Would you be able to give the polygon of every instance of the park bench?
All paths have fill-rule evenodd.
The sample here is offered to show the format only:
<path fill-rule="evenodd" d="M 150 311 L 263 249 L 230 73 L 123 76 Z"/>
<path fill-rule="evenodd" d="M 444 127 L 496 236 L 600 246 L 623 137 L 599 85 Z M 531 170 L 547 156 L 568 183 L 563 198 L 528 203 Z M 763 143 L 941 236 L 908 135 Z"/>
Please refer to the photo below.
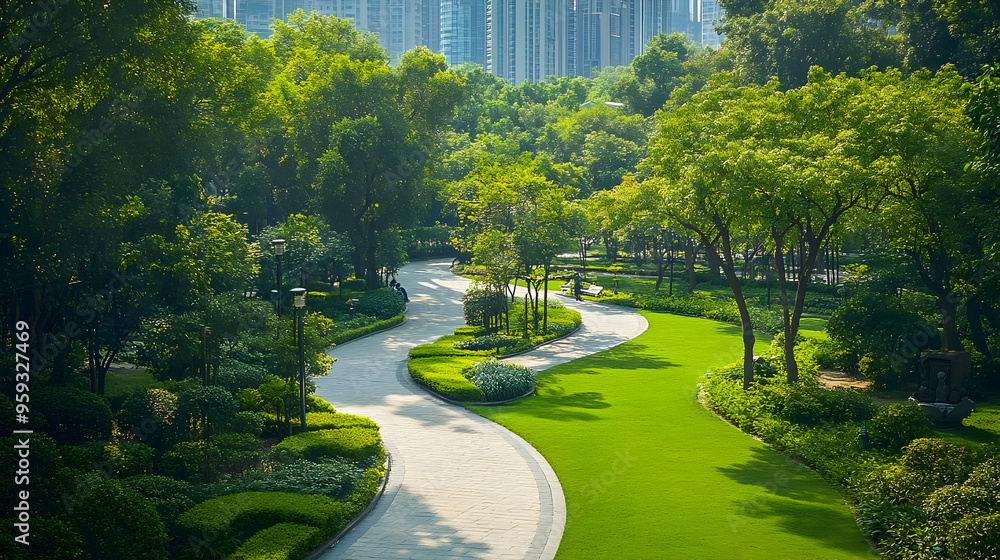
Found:
<path fill-rule="evenodd" d="M 591 284 L 588 288 L 582 291 L 582 294 L 591 296 L 596 297 L 600 295 L 604 288 L 595 284 Z"/>
<path fill-rule="evenodd" d="M 573 291 L 573 285 L 572 281 L 570 281 L 560 286 L 560 290 L 565 293 L 572 293 Z"/>

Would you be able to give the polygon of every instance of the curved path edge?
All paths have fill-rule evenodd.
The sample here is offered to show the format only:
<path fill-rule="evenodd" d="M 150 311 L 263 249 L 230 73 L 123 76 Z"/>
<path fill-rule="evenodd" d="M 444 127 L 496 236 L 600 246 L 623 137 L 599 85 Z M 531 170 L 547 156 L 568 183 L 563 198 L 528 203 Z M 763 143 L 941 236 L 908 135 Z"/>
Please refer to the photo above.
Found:
<path fill-rule="evenodd" d="M 370 514 L 335 542 L 312 557 L 327 560 L 409 559 L 418 560 L 553 560 L 564 532 L 567 514 L 564 494 L 555 471 L 531 444 L 506 428 L 459 405 L 442 402 L 410 378 L 406 365 L 408 349 L 453 331 L 463 324 L 460 298 L 469 282 L 448 271 L 448 262 L 426 261 L 405 267 L 398 276 L 411 294 L 406 323 L 354 340 L 358 343 L 335 346 L 330 355 L 339 358 L 328 376 L 317 379 L 317 395 L 331 402 L 340 411 L 369 416 L 382 426 L 383 440 L 392 461 L 381 498 L 372 504 Z M 620 344 L 645 330 L 647 323 L 635 310 L 589 302 L 567 302 L 567 306 L 580 310 L 584 324 L 574 336 L 551 342 L 509 360 L 538 370 Z"/>

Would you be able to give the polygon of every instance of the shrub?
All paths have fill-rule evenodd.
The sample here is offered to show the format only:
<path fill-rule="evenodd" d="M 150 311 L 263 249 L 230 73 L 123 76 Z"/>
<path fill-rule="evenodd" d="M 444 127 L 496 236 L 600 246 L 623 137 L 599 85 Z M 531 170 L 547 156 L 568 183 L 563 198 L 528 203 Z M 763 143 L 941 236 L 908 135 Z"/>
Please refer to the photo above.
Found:
<path fill-rule="evenodd" d="M 178 415 L 180 422 L 195 434 L 204 437 L 209 435 L 213 426 L 225 427 L 237 413 L 238 407 L 236 399 L 225 388 L 214 386 L 203 386 L 192 388 L 178 395 Z"/>
<path fill-rule="evenodd" d="M 263 383 L 267 375 L 267 371 L 264 367 L 251 365 L 235 359 L 226 359 L 220 364 L 217 379 L 217 384 L 231 391 L 237 391 L 241 389 L 252 388 L 257 387 Z"/>
<path fill-rule="evenodd" d="M 83 540 L 73 525 L 61 519 L 41 517 L 33 513 L 30 520 L 30 546 L 25 546 L 15 542 L 12 523 L 3 533 L 3 542 L 0 542 L 0 557 L 11 560 L 77 560 L 83 558 Z"/>
<path fill-rule="evenodd" d="M 516 364 L 506 363 L 495 359 L 491 359 L 487 361 L 476 363 L 466 375 L 470 381 L 482 390 L 486 399 L 490 401 L 497 401 L 520 397 L 533 390 L 535 386 L 535 372 L 530 368 Z"/>
<path fill-rule="evenodd" d="M 365 279 L 353 278 L 341 280 L 340 288 L 344 290 L 358 291 L 362 291 L 366 289 L 367 284 Z"/>
<path fill-rule="evenodd" d="M 164 454 L 161 460 L 159 468 L 160 472 L 179 480 L 198 483 L 203 482 L 213 482 L 216 476 L 219 457 L 219 450 L 213 445 L 207 442 L 199 441 L 192 442 L 181 442 L 173 446 L 170 451 Z"/>
<path fill-rule="evenodd" d="M 455 342 L 454 347 L 461 350 L 484 351 L 515 345 L 519 342 L 520 338 L 497 334 L 491 334 L 485 336 L 476 338 L 471 340 Z"/>
<path fill-rule="evenodd" d="M 325 496 L 277 492 L 241 492 L 207 500 L 186 511 L 177 520 L 184 542 L 190 545 L 196 555 L 201 555 L 206 547 L 216 553 L 226 553 L 236 547 L 232 540 L 238 541 L 241 535 L 248 535 L 281 523 L 296 523 L 317 528 L 329 533 L 342 526 L 344 522 L 344 505 Z M 203 540 L 206 535 L 229 535 L 231 539 Z"/>
<path fill-rule="evenodd" d="M 407 365 L 411 377 L 418 383 L 442 395 L 455 400 L 469 402 L 481 402 L 486 399 L 483 391 L 462 374 L 463 370 L 479 361 L 479 358 L 463 356 L 446 356 L 438 358 L 409 359 Z"/>
<path fill-rule="evenodd" d="M 132 489 L 116 481 L 94 474 L 89 476 L 93 479 L 90 490 L 73 508 L 72 521 L 83 540 L 84 557 L 96 560 L 111 558 L 126 558 L 140 560 L 160 560 L 166 558 L 165 547 L 168 540 L 164 525 L 157 512 L 148 500 Z"/>
<path fill-rule="evenodd" d="M 507 301 L 506 294 L 479 283 L 475 283 L 467 289 L 462 298 L 463 308 L 463 316 L 467 324 L 480 326 L 484 325 L 484 319 L 502 314 L 507 308 Z"/>
<path fill-rule="evenodd" d="M 106 460 L 115 476 L 123 477 L 151 473 L 155 451 L 151 446 L 136 442 L 125 442 L 107 445 L 104 449 Z"/>
<path fill-rule="evenodd" d="M 383 452 L 380 435 L 377 430 L 355 427 L 338 429 L 311 431 L 290 436 L 274 447 L 276 452 L 285 452 L 292 457 L 317 461 L 333 457 L 343 457 L 359 460 L 369 460 L 373 462 L 382 457 Z"/>
<path fill-rule="evenodd" d="M 343 413 L 311 412 L 306 415 L 307 430 L 312 430 L 335 429 L 357 427 L 369 429 L 378 430 L 379 426 L 368 417 Z"/>
<path fill-rule="evenodd" d="M 321 529 L 311 526 L 293 523 L 279 523 L 256 533 L 235 551 L 227 560 L 302 560 L 314 548 L 322 542 L 325 535 Z"/>
<path fill-rule="evenodd" d="M 311 394 L 306 394 L 306 409 L 307 413 L 335 413 L 336 411 L 332 404 L 321 398 Z"/>
<path fill-rule="evenodd" d="M 164 523 L 168 533 L 171 533 L 179 515 L 193 506 L 194 502 L 188 495 L 190 487 L 188 483 L 163 476 L 143 474 L 123 479 L 121 485 L 130 488 L 146 498 L 159 514 Z"/>
<path fill-rule="evenodd" d="M 174 421 L 177 414 L 177 395 L 161 389 L 143 389 L 133 393 L 123 404 L 117 416 L 117 421 L 121 427 L 142 427 L 143 423 L 152 420 L 157 424 L 166 424 Z"/>
<path fill-rule="evenodd" d="M 99 396 L 79 389 L 68 387 L 43 387 L 32 391 L 31 400 L 35 417 L 44 419 L 43 431 L 61 444 L 75 444 L 90 440 L 110 440 L 113 425 L 111 410 Z"/>
<path fill-rule="evenodd" d="M 1000 460 L 994 458 L 986 461 L 975 467 L 968 478 L 965 482 L 966 486 L 983 489 L 1000 497 Z"/>
<path fill-rule="evenodd" d="M 332 343 L 339 344 L 400 324 L 405 318 L 405 314 L 402 312 L 394 316 L 383 320 L 362 316 L 350 321 L 338 323 L 331 331 L 330 339 Z"/>
<path fill-rule="evenodd" d="M 336 499 L 341 498 L 360 479 L 360 474 L 352 462 L 343 458 L 336 457 L 317 462 L 301 459 L 282 465 L 274 471 L 253 471 L 225 485 L 226 492 L 231 493 L 252 491 L 265 492 L 282 492 L 323 495 Z"/>
<path fill-rule="evenodd" d="M 380 319 L 388 319 L 404 312 L 405 306 L 401 294 L 393 288 L 381 288 L 380 289 L 368 292 L 359 298 L 355 306 L 357 312 Z"/>
<path fill-rule="evenodd" d="M 989 515 L 965 518 L 955 523 L 949 536 L 951 544 L 951 551 L 955 557 L 965 560 L 978 560 L 995 559 L 1000 557 L 1000 512 Z"/>
<path fill-rule="evenodd" d="M 229 427 L 233 432 L 238 433 L 250 434 L 256 436 L 260 436 L 263 432 L 265 424 L 264 418 L 259 414 L 255 412 L 242 411 L 236 413 L 230 423 Z"/>
<path fill-rule="evenodd" d="M 261 461 L 261 441 L 253 435 L 236 433 L 224 433 L 211 436 L 211 442 L 218 451 L 219 471 L 226 473 L 242 473 L 257 467 Z"/>
<path fill-rule="evenodd" d="M 869 428 L 873 445 L 879 448 L 891 450 L 898 450 L 915 439 L 929 435 L 934 431 L 931 423 L 915 403 L 891 403 L 880 407 L 869 424 Z"/>
<path fill-rule="evenodd" d="M 979 488 L 973 488 L 955 484 L 940 487 L 929 495 L 921 507 L 927 517 L 929 526 L 942 538 L 946 538 L 949 530 L 954 523 L 964 518 L 981 516 L 993 513 L 1000 505 L 1000 497 Z"/>
<path fill-rule="evenodd" d="M 241 411 L 260 412 L 265 412 L 267 406 L 259 391 L 255 388 L 241 389 L 237 394 L 238 407 Z"/>
<path fill-rule="evenodd" d="M 921 438 L 914 440 L 904 448 L 901 463 L 904 467 L 921 475 L 926 481 L 927 487 L 935 487 L 963 482 L 967 478 L 975 465 L 976 459 L 974 454 L 964 447 L 935 438 Z"/>

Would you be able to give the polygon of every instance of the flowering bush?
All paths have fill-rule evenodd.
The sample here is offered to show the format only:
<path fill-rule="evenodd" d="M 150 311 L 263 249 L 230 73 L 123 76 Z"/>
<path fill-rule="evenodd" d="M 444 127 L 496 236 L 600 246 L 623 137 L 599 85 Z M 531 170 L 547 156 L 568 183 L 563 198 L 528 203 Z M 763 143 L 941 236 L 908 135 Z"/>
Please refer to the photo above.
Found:
<path fill-rule="evenodd" d="M 535 386 L 535 372 L 529 368 L 524 366 L 502 362 L 495 359 L 491 359 L 487 361 L 476 363 L 466 375 L 471 382 L 482 390 L 487 401 L 499 401 L 519 397 L 533 390 Z"/>
<path fill-rule="evenodd" d="M 518 342 L 519 338 L 497 334 L 492 334 L 470 340 L 455 342 L 453 347 L 464 350 L 471 350 L 475 351 L 490 350 L 514 345 Z"/>

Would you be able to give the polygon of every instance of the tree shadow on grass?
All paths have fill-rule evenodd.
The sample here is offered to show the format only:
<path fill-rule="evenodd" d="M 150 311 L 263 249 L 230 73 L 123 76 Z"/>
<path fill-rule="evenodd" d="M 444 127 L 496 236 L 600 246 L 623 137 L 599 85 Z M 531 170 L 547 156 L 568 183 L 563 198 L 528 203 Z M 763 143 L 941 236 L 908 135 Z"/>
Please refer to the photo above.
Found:
<path fill-rule="evenodd" d="M 595 354 L 581 358 L 574 362 L 575 367 L 571 366 L 559 368 L 555 373 L 559 375 L 576 374 L 588 374 L 593 375 L 611 373 L 607 370 L 615 370 L 662 369 L 678 366 L 667 359 L 655 355 L 648 345 L 631 341 L 629 343 Z"/>
<path fill-rule="evenodd" d="M 853 534 L 857 529 L 841 498 L 832 494 L 832 489 L 814 473 L 803 466 L 768 449 L 753 449 L 753 457 L 745 463 L 726 467 L 718 467 L 719 471 L 739 484 L 757 486 L 760 491 L 752 491 L 748 497 L 734 502 L 732 512 L 728 517 L 733 530 L 737 531 L 751 519 L 767 519 L 779 526 L 781 531 L 824 543 L 824 546 L 857 548 L 859 544 L 844 543 L 846 535 Z M 842 531 L 835 530 L 836 525 L 841 525 Z M 862 538 L 858 532 L 857 538 L 860 542 Z"/>
<path fill-rule="evenodd" d="M 601 416 L 585 411 L 605 409 L 612 405 L 605 401 L 603 395 L 597 392 L 580 392 L 570 393 L 560 386 L 549 384 L 539 388 L 539 392 L 527 406 L 520 406 L 519 412 L 532 415 L 538 418 L 565 421 L 573 421 L 580 420 L 589 421 L 600 420 Z"/>

